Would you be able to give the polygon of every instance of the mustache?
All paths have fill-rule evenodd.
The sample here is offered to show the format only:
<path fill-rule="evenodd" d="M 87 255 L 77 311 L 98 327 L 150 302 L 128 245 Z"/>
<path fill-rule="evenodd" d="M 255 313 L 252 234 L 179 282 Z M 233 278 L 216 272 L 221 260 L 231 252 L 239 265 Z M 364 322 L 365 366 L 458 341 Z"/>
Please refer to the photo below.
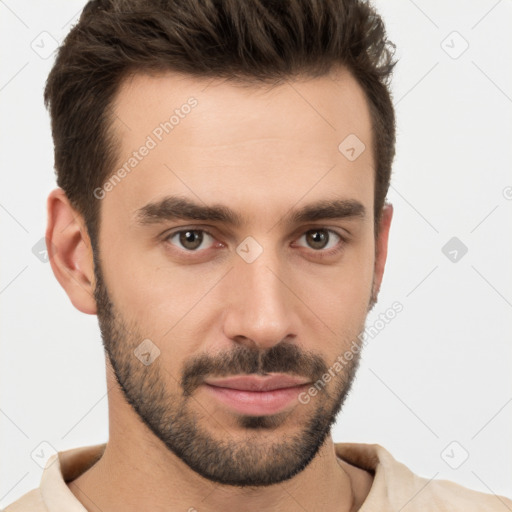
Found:
<path fill-rule="evenodd" d="M 314 353 L 301 350 L 298 346 L 287 342 L 282 342 L 265 351 L 244 346 L 239 346 L 235 349 L 213 355 L 203 354 L 186 361 L 183 366 L 181 385 L 185 396 L 190 396 L 203 382 L 208 377 L 225 377 L 235 375 L 257 375 L 264 376 L 270 373 L 282 373 L 305 377 L 312 381 L 317 381 L 327 372 L 328 368 L 322 357 Z"/>

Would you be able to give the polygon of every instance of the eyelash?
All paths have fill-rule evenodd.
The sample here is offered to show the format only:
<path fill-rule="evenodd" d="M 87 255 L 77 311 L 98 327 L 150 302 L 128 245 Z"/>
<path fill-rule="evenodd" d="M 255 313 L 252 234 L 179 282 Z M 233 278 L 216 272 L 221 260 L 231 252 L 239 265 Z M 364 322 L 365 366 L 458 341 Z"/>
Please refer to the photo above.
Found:
<path fill-rule="evenodd" d="M 300 239 L 308 233 L 316 231 L 323 231 L 329 233 L 330 237 L 333 234 L 341 239 L 334 247 L 326 250 L 324 249 L 315 250 L 310 248 L 316 258 L 321 259 L 337 255 L 344 247 L 347 242 L 346 238 L 338 232 L 329 228 L 320 227 L 318 228 L 311 228 L 302 233 L 298 239 Z M 215 236 L 205 229 L 199 228 L 189 227 L 187 228 L 182 228 L 167 234 L 164 238 L 164 241 L 170 245 L 176 247 L 169 241 L 175 236 L 188 231 L 200 232 L 209 236 L 215 240 Z M 211 248 L 205 249 L 188 250 L 184 248 L 177 248 L 177 250 L 188 255 L 195 255 L 209 250 Z"/>

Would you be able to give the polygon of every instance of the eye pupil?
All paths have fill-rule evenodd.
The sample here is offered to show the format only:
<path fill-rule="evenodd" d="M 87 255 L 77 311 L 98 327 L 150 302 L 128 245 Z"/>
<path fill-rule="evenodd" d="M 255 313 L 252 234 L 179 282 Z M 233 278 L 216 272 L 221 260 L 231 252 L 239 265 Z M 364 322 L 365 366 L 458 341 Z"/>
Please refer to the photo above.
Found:
<path fill-rule="evenodd" d="M 308 232 L 306 236 L 308 244 L 313 248 L 318 249 L 322 249 L 327 245 L 329 238 L 327 232 L 322 230 L 314 230 Z"/>
<path fill-rule="evenodd" d="M 203 239 L 203 234 L 199 231 L 192 230 L 188 230 L 180 233 L 180 242 L 184 248 L 191 250 L 196 249 L 201 245 Z"/>

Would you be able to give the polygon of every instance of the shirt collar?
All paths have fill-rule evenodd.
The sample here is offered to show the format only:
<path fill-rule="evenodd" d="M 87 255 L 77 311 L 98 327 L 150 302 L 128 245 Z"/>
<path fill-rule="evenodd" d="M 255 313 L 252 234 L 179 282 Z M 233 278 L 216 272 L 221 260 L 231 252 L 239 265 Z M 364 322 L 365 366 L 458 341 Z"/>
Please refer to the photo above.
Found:
<path fill-rule="evenodd" d="M 96 461 L 100 459 L 106 446 L 106 443 L 96 445 L 81 447 L 59 452 L 51 456 L 47 462 L 41 478 L 40 489 L 43 500 L 46 506 L 50 512 L 88 512 L 74 495 L 66 484 L 66 482 L 70 482 L 89 469 Z"/>

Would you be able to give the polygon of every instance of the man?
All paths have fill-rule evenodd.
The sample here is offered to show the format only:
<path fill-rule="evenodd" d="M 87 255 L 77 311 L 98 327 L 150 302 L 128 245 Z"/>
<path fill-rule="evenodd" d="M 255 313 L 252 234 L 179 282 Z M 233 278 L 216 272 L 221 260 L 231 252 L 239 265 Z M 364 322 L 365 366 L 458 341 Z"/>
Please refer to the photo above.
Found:
<path fill-rule="evenodd" d="M 48 198 L 47 242 L 53 271 L 75 307 L 85 313 L 98 315 L 106 355 L 110 429 L 108 443 L 61 452 L 49 460 L 40 485 L 6 510 L 170 511 L 289 510 L 500 510 L 512 504 L 507 498 L 482 494 L 445 481 L 428 481 L 413 474 L 380 446 L 333 442 L 329 431 L 349 391 L 358 366 L 366 316 L 376 302 L 383 276 L 393 209 L 386 201 L 395 143 L 394 112 L 387 84 L 395 62 L 381 19 L 367 3 L 355 1 L 172 1 L 107 0 L 89 2 L 59 51 L 44 94 L 52 119 L 58 187 Z"/>

